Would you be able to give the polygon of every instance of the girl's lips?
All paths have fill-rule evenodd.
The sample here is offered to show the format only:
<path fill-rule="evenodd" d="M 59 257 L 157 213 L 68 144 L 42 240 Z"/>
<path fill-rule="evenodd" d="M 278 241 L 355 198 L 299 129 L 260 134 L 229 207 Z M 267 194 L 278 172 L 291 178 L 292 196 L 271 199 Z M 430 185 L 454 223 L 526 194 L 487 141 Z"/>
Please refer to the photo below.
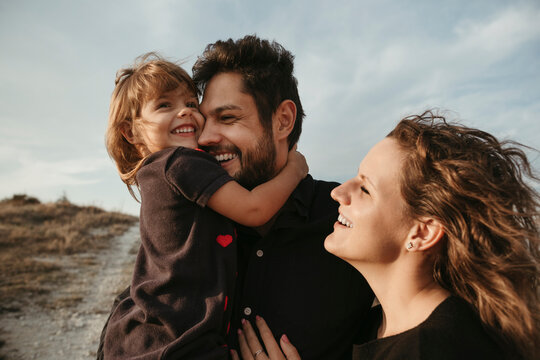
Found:
<path fill-rule="evenodd" d="M 170 132 L 173 134 L 177 134 L 183 136 L 192 136 L 195 134 L 196 130 L 194 126 L 190 124 L 184 124 L 175 128 Z"/>

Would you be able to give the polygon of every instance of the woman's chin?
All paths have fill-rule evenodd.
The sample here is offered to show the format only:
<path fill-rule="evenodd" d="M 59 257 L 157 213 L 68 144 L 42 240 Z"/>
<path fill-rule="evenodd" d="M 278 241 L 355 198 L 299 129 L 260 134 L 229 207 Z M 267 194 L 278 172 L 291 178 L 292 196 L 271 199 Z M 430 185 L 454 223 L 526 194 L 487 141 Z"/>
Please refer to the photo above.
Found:
<path fill-rule="evenodd" d="M 335 235 L 334 233 L 330 233 L 326 238 L 324 242 L 324 248 L 330 253 L 336 255 L 334 252 L 336 250 L 335 241 Z"/>

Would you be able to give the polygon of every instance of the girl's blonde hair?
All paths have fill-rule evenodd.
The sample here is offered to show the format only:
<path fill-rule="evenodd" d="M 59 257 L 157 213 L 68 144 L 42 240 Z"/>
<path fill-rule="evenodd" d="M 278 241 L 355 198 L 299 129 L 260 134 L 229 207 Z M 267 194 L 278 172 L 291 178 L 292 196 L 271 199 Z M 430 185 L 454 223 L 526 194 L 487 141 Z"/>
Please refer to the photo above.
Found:
<path fill-rule="evenodd" d="M 424 114 L 403 119 L 388 136 L 396 140 L 406 154 L 401 177 L 401 191 L 411 216 L 418 218 L 425 216 L 435 217 L 444 225 L 445 233 L 441 251 L 437 254 L 433 270 L 434 279 L 444 288 L 473 305 L 487 329 L 527 359 L 538 354 L 540 343 L 540 306 L 538 289 L 540 270 L 539 195 L 524 179 L 528 177 L 534 181 L 538 181 L 532 170 L 521 145 L 511 141 L 499 141 L 493 136 L 485 132 L 455 124 L 448 124 L 443 117 L 429 111 Z"/>
<path fill-rule="evenodd" d="M 115 162 L 122 181 L 126 184 L 131 195 L 137 200 L 132 187 L 137 185 L 136 174 L 145 157 L 143 152 L 125 138 L 123 132 L 126 128 L 134 130 L 135 121 L 140 118 L 143 105 L 147 102 L 158 97 L 164 93 L 172 91 L 182 86 L 198 97 L 198 91 L 190 76 L 177 64 L 166 60 L 151 51 L 137 58 L 133 66 L 119 70 L 116 75 L 115 88 L 111 97 L 108 125 L 106 132 L 106 147 L 109 154 Z"/>

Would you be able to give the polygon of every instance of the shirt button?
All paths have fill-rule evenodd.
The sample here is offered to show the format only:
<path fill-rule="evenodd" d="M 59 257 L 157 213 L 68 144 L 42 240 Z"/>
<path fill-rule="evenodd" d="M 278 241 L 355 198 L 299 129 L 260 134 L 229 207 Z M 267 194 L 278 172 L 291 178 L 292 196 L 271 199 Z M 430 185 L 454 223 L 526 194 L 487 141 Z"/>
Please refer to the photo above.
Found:
<path fill-rule="evenodd" d="M 264 254 L 263 250 L 257 250 L 256 254 L 258 257 L 262 257 Z"/>
<path fill-rule="evenodd" d="M 244 307 L 244 313 L 247 317 L 248 316 L 250 315 L 252 311 L 250 307 L 246 307 L 245 309 Z"/>

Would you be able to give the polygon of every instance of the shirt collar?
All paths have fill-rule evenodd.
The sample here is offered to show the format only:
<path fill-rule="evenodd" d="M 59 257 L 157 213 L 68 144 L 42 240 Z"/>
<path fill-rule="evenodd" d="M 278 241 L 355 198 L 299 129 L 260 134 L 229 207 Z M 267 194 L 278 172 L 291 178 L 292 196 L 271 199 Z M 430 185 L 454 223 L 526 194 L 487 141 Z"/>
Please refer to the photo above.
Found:
<path fill-rule="evenodd" d="M 299 184 L 288 199 L 284 205 L 270 222 L 270 223 L 262 226 L 258 229 L 245 227 L 239 224 L 239 228 L 244 232 L 250 233 L 257 232 L 263 236 L 270 230 L 274 230 L 282 228 L 294 227 L 307 222 L 309 219 L 309 210 L 311 206 L 314 190 L 315 182 L 311 175 L 308 174 Z"/>
<path fill-rule="evenodd" d="M 307 177 L 301 181 L 279 212 L 276 220 L 272 228 L 274 229 L 297 226 L 300 224 L 306 223 L 309 219 L 309 211 L 311 207 L 315 182 L 311 175 L 307 175 Z"/>

